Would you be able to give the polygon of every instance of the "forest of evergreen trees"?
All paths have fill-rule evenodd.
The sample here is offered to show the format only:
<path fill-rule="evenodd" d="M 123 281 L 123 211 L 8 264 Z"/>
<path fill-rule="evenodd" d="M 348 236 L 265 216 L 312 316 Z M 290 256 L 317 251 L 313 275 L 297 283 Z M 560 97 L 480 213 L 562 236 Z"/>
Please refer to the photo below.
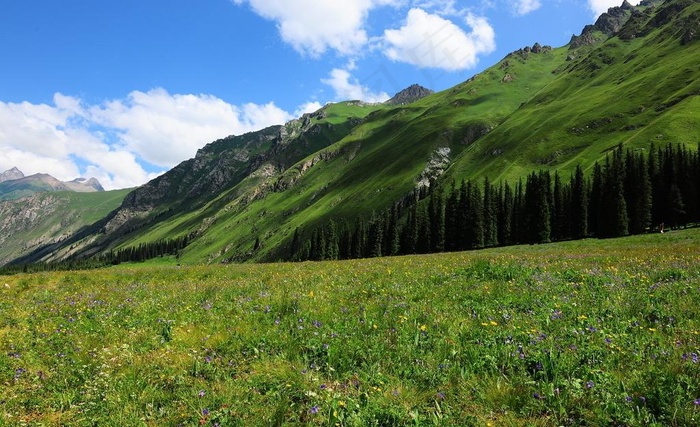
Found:
<path fill-rule="evenodd" d="M 579 166 L 570 177 L 562 178 L 557 172 L 543 171 L 535 172 L 514 184 L 505 183 L 493 184 L 487 178 L 481 183 L 470 181 L 447 184 L 435 181 L 429 189 L 423 188 L 385 211 L 373 214 L 370 218 L 358 217 L 351 221 L 333 220 L 307 234 L 297 228 L 288 251 L 288 259 L 293 261 L 344 259 L 464 250 L 519 244 L 532 244 L 591 237 L 603 238 L 662 231 L 686 226 L 700 221 L 700 151 L 693 152 L 682 146 L 669 145 L 659 149 L 652 147 L 648 152 L 624 150 L 620 145 L 606 157 L 604 164 L 596 163 L 588 177 Z"/>

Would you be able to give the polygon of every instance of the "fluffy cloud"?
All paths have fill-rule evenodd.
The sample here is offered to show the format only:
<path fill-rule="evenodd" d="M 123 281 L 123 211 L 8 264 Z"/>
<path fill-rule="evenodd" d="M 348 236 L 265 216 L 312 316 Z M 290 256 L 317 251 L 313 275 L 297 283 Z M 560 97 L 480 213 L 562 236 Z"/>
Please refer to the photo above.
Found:
<path fill-rule="evenodd" d="M 401 0 L 296 0 L 292 6 L 288 0 L 232 0 L 236 4 L 241 5 L 247 3 L 256 14 L 276 22 L 280 33 L 284 41 L 290 44 L 298 51 L 311 56 L 318 56 L 330 49 L 345 55 L 352 55 L 358 52 L 368 41 L 368 36 L 364 27 L 369 11 L 374 8 L 387 5 L 398 4 Z"/>
<path fill-rule="evenodd" d="M 295 110 L 294 115 L 296 117 L 300 117 L 304 114 L 311 113 L 315 112 L 323 107 L 323 105 L 317 101 L 311 101 L 303 104 Z"/>
<path fill-rule="evenodd" d="M 106 188 L 128 187 L 142 183 L 155 176 L 145 171 L 138 163 L 133 153 L 112 148 L 87 130 L 87 125 L 79 116 L 82 112 L 79 100 L 58 94 L 54 98 L 54 105 L 22 103 L 17 104 L 0 102 L 0 151 L 4 152 L 0 160 L 0 170 L 6 170 L 14 166 L 19 167 L 25 174 L 48 173 L 62 180 L 70 180 L 82 175 L 79 164 L 88 164 L 96 176 Z"/>
<path fill-rule="evenodd" d="M 91 122 L 115 131 L 126 149 L 148 162 L 161 167 L 170 167 L 182 160 L 193 156 L 197 149 L 207 143 L 224 136 L 252 131 L 273 124 L 279 124 L 291 119 L 291 115 L 271 103 L 263 105 L 249 104 L 237 107 L 211 95 L 172 95 L 162 89 L 155 89 L 148 92 L 133 91 L 125 100 L 115 100 L 99 106 L 91 107 L 88 111 L 87 117 Z"/>
<path fill-rule="evenodd" d="M 485 18 L 467 14 L 465 21 L 472 31 L 468 33 L 451 21 L 418 8 L 414 8 L 409 11 L 404 27 L 394 30 L 385 30 L 384 35 L 386 46 L 385 53 L 390 59 L 415 65 L 422 68 L 435 68 L 451 71 L 457 71 L 472 68 L 477 64 L 479 55 L 493 52 L 495 48 L 495 34 L 493 29 Z"/>
<path fill-rule="evenodd" d="M 209 95 L 173 95 L 162 89 L 156 89 L 147 92 L 133 91 L 126 98 L 86 107 L 80 99 L 59 94 L 54 95 L 53 105 L 24 103 L 0 103 L 0 172 L 17 165 L 25 174 L 48 173 L 62 180 L 70 180 L 80 176 L 94 176 L 108 189 L 129 187 L 142 184 L 161 172 L 194 155 L 198 149 L 207 143 L 227 135 L 244 133 L 289 120 L 293 116 L 273 104 L 245 104 L 239 107 Z M 318 103 L 308 103 L 299 109 L 315 108 Z"/>
<path fill-rule="evenodd" d="M 593 12 L 596 16 L 596 17 L 605 12 L 610 8 L 613 7 L 622 5 L 623 2 L 619 0 L 588 0 L 589 7 Z M 641 2 L 638 0 L 633 0 L 628 2 L 633 5 L 636 5 Z"/>
<path fill-rule="evenodd" d="M 515 13 L 518 15 L 525 15 L 538 9 L 541 7 L 541 2 L 538 0 L 515 0 L 514 5 L 513 3 Z"/>
<path fill-rule="evenodd" d="M 331 71 L 330 76 L 326 79 L 322 79 L 323 83 L 332 87 L 335 92 L 335 96 L 337 100 L 361 100 L 367 102 L 383 102 L 390 98 L 385 92 L 377 93 L 373 93 L 354 78 L 353 78 L 348 70 L 335 68 Z"/>

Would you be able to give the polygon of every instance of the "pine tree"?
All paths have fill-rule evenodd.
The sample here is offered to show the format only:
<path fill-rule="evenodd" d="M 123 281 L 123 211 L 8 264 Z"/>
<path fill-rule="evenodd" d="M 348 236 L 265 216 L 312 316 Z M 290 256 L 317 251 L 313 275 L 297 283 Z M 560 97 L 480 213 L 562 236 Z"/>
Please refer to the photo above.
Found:
<path fill-rule="evenodd" d="M 628 235 L 628 217 L 624 189 L 625 169 L 624 165 L 622 147 L 620 146 L 613 151 L 612 159 L 606 157 L 606 165 L 604 173 L 604 185 L 601 199 L 605 208 L 601 210 L 602 220 L 600 225 L 602 229 L 601 236 L 606 237 L 616 237 Z"/>
<path fill-rule="evenodd" d="M 570 233 L 572 238 L 576 239 L 585 238 L 588 234 L 588 210 L 587 187 L 582 168 L 578 165 L 572 177 L 570 186 L 571 190 L 570 215 Z"/>
<path fill-rule="evenodd" d="M 450 192 L 445 205 L 445 249 L 448 251 L 454 251 L 458 249 L 459 235 L 459 190 L 453 181 Z"/>
<path fill-rule="evenodd" d="M 628 150 L 626 157 L 626 166 L 625 187 L 624 191 L 629 219 L 629 230 L 630 234 L 642 234 L 651 224 L 652 194 L 652 189 L 651 182 L 649 178 L 649 169 L 641 154 L 636 155 Z"/>
<path fill-rule="evenodd" d="M 484 181 L 483 208 L 483 221 L 484 237 L 483 242 L 484 246 L 489 247 L 497 246 L 499 241 L 498 238 L 498 202 L 496 190 L 491 184 L 487 176 Z"/>
<path fill-rule="evenodd" d="M 601 212 L 601 203 L 603 195 L 603 169 L 597 161 L 594 165 L 593 174 L 588 199 L 588 228 L 590 233 L 598 236 L 601 232 L 600 226 L 602 213 Z"/>
<path fill-rule="evenodd" d="M 478 186 L 468 180 L 464 193 L 467 202 L 463 205 L 465 210 L 464 215 L 465 215 L 464 246 L 465 249 L 473 249 L 482 248 L 484 244 L 483 202 L 482 196 Z"/>
<path fill-rule="evenodd" d="M 498 240 L 501 245 L 509 245 L 513 244 L 512 233 L 514 202 L 514 196 L 511 187 L 506 183 L 500 186 L 498 198 L 499 202 L 498 209 Z"/>
<path fill-rule="evenodd" d="M 437 187 L 438 188 L 432 188 L 429 201 L 428 213 L 430 232 L 430 242 L 431 246 L 430 251 L 434 253 L 445 251 L 445 213 L 444 200 L 441 188 Z"/>
<path fill-rule="evenodd" d="M 565 239 L 567 234 L 568 227 L 568 216 L 566 212 L 565 197 L 565 192 L 559 174 L 555 170 L 554 179 L 554 183 L 552 199 L 551 220 L 550 218 L 551 230 L 551 238 L 556 241 Z"/>

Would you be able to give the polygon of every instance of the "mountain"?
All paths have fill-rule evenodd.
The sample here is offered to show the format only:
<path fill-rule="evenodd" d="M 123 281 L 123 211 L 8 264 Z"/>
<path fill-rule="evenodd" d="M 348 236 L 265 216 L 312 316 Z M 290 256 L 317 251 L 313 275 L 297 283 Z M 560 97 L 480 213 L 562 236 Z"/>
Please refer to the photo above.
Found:
<path fill-rule="evenodd" d="M 434 93 L 434 91 L 423 87 L 417 84 L 414 84 L 399 92 L 391 98 L 384 103 L 390 105 L 399 105 L 408 104 L 423 98 Z"/>
<path fill-rule="evenodd" d="M 130 189 L 95 192 L 42 192 L 20 199 L 0 201 L 0 266 L 27 253 L 51 244 L 59 244 L 73 235 L 104 217 L 119 206 Z"/>
<path fill-rule="evenodd" d="M 47 174 L 37 174 L 29 176 L 25 176 L 20 170 L 15 167 L 0 175 L 0 200 L 11 200 L 31 196 L 37 193 L 59 191 L 89 192 L 104 191 L 99 181 L 94 178 L 87 180 L 83 178 L 79 178 L 68 182 L 63 182 Z"/>
<path fill-rule="evenodd" d="M 7 181 L 20 179 L 24 178 L 24 174 L 18 169 L 15 166 L 11 169 L 6 171 L 1 174 L 0 175 L 0 183 Z"/>
<path fill-rule="evenodd" d="M 179 263 L 262 261 L 285 259 L 293 242 L 321 238 L 314 231 L 323 226 L 331 231 L 419 197 L 436 181 L 446 186 L 468 179 L 515 183 L 537 169 L 556 170 L 566 178 L 580 165 L 590 174 L 596 162 L 605 162 L 607 154 L 620 145 L 637 153 L 672 143 L 697 148 L 700 125 L 700 41 L 700 3 L 691 0 L 645 1 L 635 8 L 626 3 L 605 13 L 591 28 L 587 27 L 566 46 L 554 48 L 536 43 L 511 53 L 493 66 L 450 89 L 415 99 L 423 91 L 419 88 L 408 89 L 396 104 L 367 104 L 356 101 L 334 104 L 283 125 L 215 141 L 170 171 L 128 194 L 119 207 L 87 228 L 60 242 L 27 252 L 19 261 L 55 260 L 88 256 L 175 241 L 188 243 L 179 253 Z M 406 213 L 396 221 L 407 222 Z"/>

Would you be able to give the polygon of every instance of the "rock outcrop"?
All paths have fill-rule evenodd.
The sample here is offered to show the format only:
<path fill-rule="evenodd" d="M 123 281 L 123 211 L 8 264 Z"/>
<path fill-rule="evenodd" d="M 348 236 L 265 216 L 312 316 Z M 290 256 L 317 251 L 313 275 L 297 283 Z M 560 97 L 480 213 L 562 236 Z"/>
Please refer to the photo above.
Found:
<path fill-rule="evenodd" d="M 399 92 L 393 97 L 385 102 L 385 104 L 392 105 L 402 105 L 411 103 L 423 98 L 435 92 L 417 84 L 414 84 Z"/>
<path fill-rule="evenodd" d="M 0 183 L 2 182 L 19 179 L 24 178 L 24 174 L 16 167 L 13 167 L 13 168 L 6 171 L 1 174 L 0 175 Z"/>

